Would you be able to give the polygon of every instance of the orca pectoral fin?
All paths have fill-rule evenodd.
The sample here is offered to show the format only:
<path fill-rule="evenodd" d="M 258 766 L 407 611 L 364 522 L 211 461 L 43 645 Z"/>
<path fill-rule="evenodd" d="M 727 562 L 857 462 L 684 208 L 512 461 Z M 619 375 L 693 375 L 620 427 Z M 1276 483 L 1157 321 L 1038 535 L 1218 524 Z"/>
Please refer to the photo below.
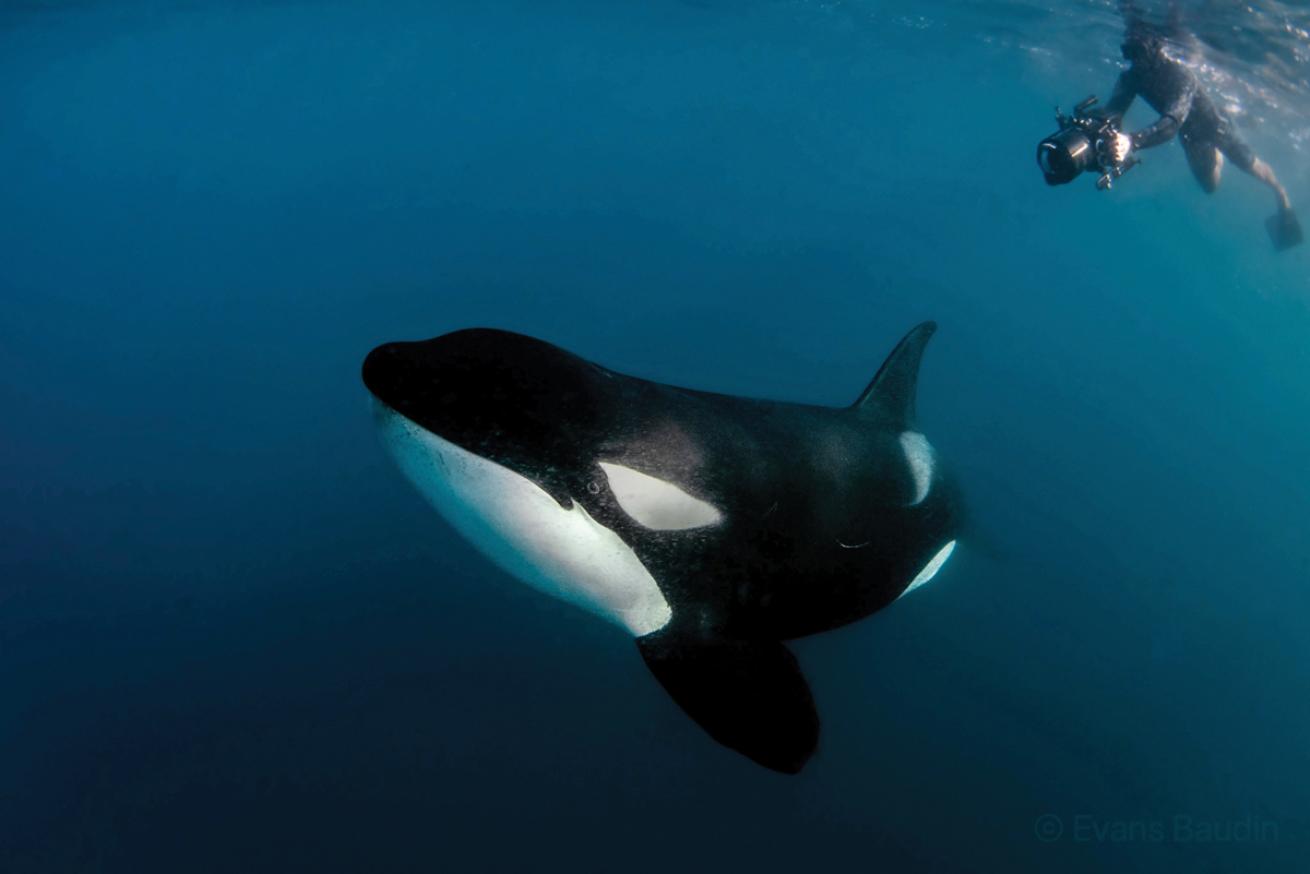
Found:
<path fill-rule="evenodd" d="M 815 750 L 819 732 L 819 720 L 809 687 L 794 656 L 782 643 L 774 641 L 743 641 L 669 634 L 667 629 L 639 638 L 636 643 L 648 667 L 679 706 L 717 741 L 763 766 L 784 773 L 798 774 Z"/>

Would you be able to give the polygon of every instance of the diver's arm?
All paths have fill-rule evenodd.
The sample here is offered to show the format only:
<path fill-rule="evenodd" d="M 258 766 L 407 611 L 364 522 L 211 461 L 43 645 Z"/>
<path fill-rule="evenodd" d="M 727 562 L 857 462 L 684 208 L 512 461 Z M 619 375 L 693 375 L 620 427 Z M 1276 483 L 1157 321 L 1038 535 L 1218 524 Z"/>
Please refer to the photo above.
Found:
<path fill-rule="evenodd" d="M 1149 126 L 1131 134 L 1132 148 L 1136 150 L 1157 146 L 1167 142 L 1174 137 L 1190 113 L 1197 88 L 1196 82 L 1193 80 L 1180 90 L 1179 96 L 1167 107 L 1158 120 Z"/>
<path fill-rule="evenodd" d="M 1129 134 L 1133 150 L 1139 150 L 1160 145 L 1169 141 L 1175 136 L 1180 126 L 1180 122 L 1170 114 L 1164 114 L 1154 124 Z"/>
<path fill-rule="evenodd" d="M 1116 81 L 1112 94 L 1107 102 L 1093 111 L 1095 115 L 1112 120 L 1116 127 L 1121 121 L 1122 117 L 1135 99 L 1137 90 L 1132 78 L 1131 71 L 1123 71 Z"/>

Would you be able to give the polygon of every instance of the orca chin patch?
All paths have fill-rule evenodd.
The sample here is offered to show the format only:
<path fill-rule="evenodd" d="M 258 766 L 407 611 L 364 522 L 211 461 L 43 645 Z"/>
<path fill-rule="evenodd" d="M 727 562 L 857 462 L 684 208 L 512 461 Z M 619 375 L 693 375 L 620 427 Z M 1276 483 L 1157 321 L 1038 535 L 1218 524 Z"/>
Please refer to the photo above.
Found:
<path fill-rule="evenodd" d="M 606 475 L 611 491 L 619 505 L 632 519 L 648 529 L 660 531 L 676 531 L 693 529 L 716 524 L 722 520 L 722 514 L 716 507 L 687 493 L 677 486 L 662 479 L 616 463 L 601 461 L 599 465 Z"/>

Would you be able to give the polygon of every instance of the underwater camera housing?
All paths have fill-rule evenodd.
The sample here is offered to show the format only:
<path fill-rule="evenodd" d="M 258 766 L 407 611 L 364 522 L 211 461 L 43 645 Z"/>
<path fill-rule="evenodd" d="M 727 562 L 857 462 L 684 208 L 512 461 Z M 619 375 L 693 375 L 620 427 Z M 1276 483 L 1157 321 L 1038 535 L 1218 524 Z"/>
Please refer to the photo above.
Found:
<path fill-rule="evenodd" d="M 1138 163 L 1137 157 L 1131 155 L 1121 164 L 1114 161 L 1112 149 L 1115 138 L 1119 133 L 1111 119 L 1088 115 L 1088 111 L 1099 101 L 1093 94 L 1074 106 L 1073 115 L 1065 115 L 1057 106 L 1056 118 L 1059 129 L 1042 140 L 1037 146 L 1037 162 L 1048 185 L 1060 185 L 1070 183 L 1083 172 L 1100 173 L 1095 186 L 1101 191 L 1111 188 L 1113 182 Z"/>

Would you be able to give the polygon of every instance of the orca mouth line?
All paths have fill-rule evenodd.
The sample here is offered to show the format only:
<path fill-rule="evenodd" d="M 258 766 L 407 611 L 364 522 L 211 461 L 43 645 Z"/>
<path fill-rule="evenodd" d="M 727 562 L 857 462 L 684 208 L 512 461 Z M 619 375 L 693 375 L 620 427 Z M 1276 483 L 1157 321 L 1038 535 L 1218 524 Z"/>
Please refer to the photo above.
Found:
<path fill-rule="evenodd" d="M 376 395 L 371 395 L 371 407 L 373 418 L 381 434 L 394 433 L 396 429 L 403 431 L 416 431 L 448 443 L 441 437 L 388 404 Z M 432 457 L 443 472 L 449 475 L 449 466 L 444 453 L 434 453 Z M 389 441 L 384 436 L 384 444 Z"/>
<path fill-rule="evenodd" d="M 426 442 L 438 441 L 438 445 L 451 448 L 459 452 L 475 455 L 472 451 L 447 437 L 429 428 L 392 406 L 376 395 L 372 395 L 371 404 L 374 421 L 383 437 L 384 444 L 395 455 L 396 449 L 393 442 L 397 432 L 409 432 L 409 439 L 420 439 Z M 564 493 L 557 495 L 509 465 L 485 456 L 477 456 L 483 462 L 522 478 L 560 505 L 561 509 L 569 510 L 576 506 L 583 506 L 572 494 Z M 436 452 L 431 456 L 445 473 L 451 473 L 448 455 L 444 452 Z"/>
<path fill-rule="evenodd" d="M 374 419 L 379 422 L 383 422 L 390 416 L 398 417 L 406 422 L 411 424 L 415 427 L 422 428 L 421 425 L 399 411 L 370 391 L 370 406 Z"/>
<path fill-rule="evenodd" d="M 374 420 L 379 426 L 397 426 L 419 432 L 461 449 L 459 444 L 426 426 L 376 395 L 372 395 L 371 404 Z"/>

